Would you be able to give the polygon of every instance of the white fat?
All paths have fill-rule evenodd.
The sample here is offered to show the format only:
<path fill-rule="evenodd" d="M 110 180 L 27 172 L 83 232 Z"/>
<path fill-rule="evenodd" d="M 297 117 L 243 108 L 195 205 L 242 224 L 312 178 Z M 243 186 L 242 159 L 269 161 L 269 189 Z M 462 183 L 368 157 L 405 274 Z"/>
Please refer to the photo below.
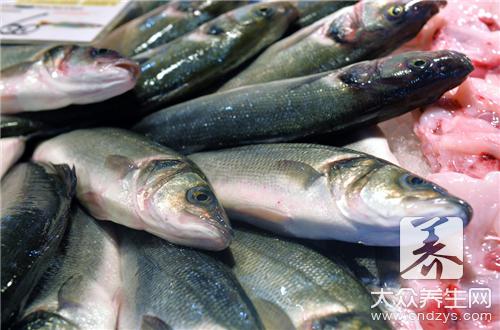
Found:
<path fill-rule="evenodd" d="M 391 151 L 398 161 L 400 166 L 418 175 L 425 176 L 430 173 L 430 168 L 422 154 L 420 142 L 414 132 L 414 125 L 415 121 L 414 116 L 419 115 L 418 110 L 412 113 L 408 113 L 381 123 L 378 125 L 386 137 Z"/>
<path fill-rule="evenodd" d="M 397 159 L 391 151 L 388 142 L 386 138 L 378 127 L 374 127 L 363 130 L 357 133 L 357 138 L 359 138 L 357 141 L 346 145 L 343 147 L 366 153 L 373 156 L 383 159 L 392 163 L 396 165 L 400 165 Z"/>

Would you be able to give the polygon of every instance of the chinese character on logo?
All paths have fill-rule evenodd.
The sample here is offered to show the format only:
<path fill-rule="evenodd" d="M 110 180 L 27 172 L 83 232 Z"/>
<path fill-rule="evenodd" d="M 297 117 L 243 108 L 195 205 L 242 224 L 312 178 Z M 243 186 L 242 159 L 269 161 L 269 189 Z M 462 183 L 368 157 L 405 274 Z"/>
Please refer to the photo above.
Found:
<path fill-rule="evenodd" d="M 400 229 L 400 270 L 402 278 L 407 279 L 461 279 L 463 272 L 463 221 L 457 217 L 435 217 L 431 219 L 427 219 L 418 217 L 408 217 L 401 220 Z"/>

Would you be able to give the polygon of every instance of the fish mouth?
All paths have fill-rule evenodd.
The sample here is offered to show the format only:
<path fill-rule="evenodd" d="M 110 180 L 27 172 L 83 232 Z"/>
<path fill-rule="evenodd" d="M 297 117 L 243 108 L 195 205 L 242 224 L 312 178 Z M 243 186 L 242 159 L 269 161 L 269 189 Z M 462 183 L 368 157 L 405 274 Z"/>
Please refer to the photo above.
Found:
<path fill-rule="evenodd" d="M 452 77 L 459 79 L 463 79 L 473 71 L 474 67 L 472 62 L 465 54 L 455 51 L 447 50 L 442 52 L 441 56 L 436 60 L 437 67 L 440 74 L 447 76 Z"/>
<path fill-rule="evenodd" d="M 120 59 L 113 63 L 113 66 L 120 68 L 125 70 L 131 74 L 134 80 L 137 80 L 140 74 L 140 69 L 138 63 L 135 62 L 127 59 Z"/>
<path fill-rule="evenodd" d="M 455 216 L 461 218 L 463 222 L 464 227 L 469 224 L 473 215 L 473 210 L 471 206 L 465 201 L 461 199 L 455 198 L 449 199 L 451 198 L 442 198 L 435 201 L 435 205 L 441 205 L 445 206 L 445 209 L 454 210 L 448 213 L 451 214 L 443 214 L 446 216 Z"/>

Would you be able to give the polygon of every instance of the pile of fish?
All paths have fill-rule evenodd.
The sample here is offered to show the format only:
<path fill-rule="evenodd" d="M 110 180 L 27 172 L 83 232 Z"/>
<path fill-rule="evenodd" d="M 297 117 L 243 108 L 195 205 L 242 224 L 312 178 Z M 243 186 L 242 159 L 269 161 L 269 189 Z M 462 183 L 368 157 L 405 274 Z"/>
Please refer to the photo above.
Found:
<path fill-rule="evenodd" d="M 402 217 L 458 216 L 468 228 L 481 226 L 475 206 L 441 187 L 449 185 L 401 158 L 395 138 L 407 126 L 396 124 L 415 110 L 441 106 L 441 113 L 449 108 L 442 98 L 457 97 L 477 73 L 477 64 L 456 47 L 415 47 L 446 5 L 445 1 L 415 0 L 308 1 L 259 1 L 175 0 L 132 3 L 112 30 L 90 45 L 1 45 L 0 97 L 1 101 L 1 303 L 2 327 L 15 329 L 432 329 L 434 323 L 406 323 L 372 318 L 385 309 L 374 305 L 372 290 L 403 285 L 393 257 L 400 243 L 399 228 Z M 473 159 L 477 158 L 436 153 L 437 133 L 424 125 L 435 119 L 425 111 L 416 130 L 433 170 L 445 167 L 443 157 Z M 488 136 L 494 150 L 500 136 L 496 131 Z M 461 322 L 445 324 L 443 329 L 465 328 Z M 498 247 L 490 256 L 497 259 L 494 271 L 498 277 Z M 460 165 L 466 174 L 483 172 Z M 400 135 L 419 149 L 419 142 Z M 490 25 L 498 27 L 498 16 L 494 16 Z M 493 229 L 498 233 L 498 217 Z"/>

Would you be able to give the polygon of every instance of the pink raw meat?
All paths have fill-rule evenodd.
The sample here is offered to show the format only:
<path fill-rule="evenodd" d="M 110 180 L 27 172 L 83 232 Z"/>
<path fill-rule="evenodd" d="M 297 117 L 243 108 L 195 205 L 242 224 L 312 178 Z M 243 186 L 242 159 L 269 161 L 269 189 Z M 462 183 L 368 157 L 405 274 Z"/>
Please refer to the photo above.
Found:
<path fill-rule="evenodd" d="M 463 52 L 471 58 L 476 68 L 471 77 L 456 89 L 446 94 L 440 101 L 426 109 L 415 127 L 415 131 L 422 143 L 422 150 L 434 172 L 451 171 L 462 173 L 478 178 L 484 177 L 488 172 L 500 170 L 500 96 L 498 92 L 500 80 L 500 4 L 494 1 L 449 1 L 448 5 L 425 26 L 419 35 L 400 50 L 423 49 L 428 50 L 451 49 Z"/>
<path fill-rule="evenodd" d="M 429 289 L 441 288 L 444 292 L 445 288 L 464 290 L 471 288 L 491 288 L 491 307 L 481 306 L 475 306 L 471 308 L 448 310 L 435 306 L 431 306 L 422 311 L 457 312 L 462 318 L 467 313 L 492 313 L 492 321 L 464 321 L 443 323 L 438 321 L 432 321 L 420 322 L 425 330 L 436 329 L 457 329 L 461 330 L 478 329 L 500 329 L 500 321 L 498 313 L 500 306 L 500 279 L 498 275 L 500 270 L 500 195 L 500 172 L 491 172 L 482 179 L 475 179 L 463 174 L 449 172 L 443 173 L 430 174 L 427 178 L 445 188 L 451 193 L 468 201 L 474 209 L 474 215 L 471 222 L 465 231 L 464 244 L 464 276 L 458 281 L 438 281 L 420 280 L 408 281 L 405 285 L 413 288 L 418 293 L 424 288 Z"/>

